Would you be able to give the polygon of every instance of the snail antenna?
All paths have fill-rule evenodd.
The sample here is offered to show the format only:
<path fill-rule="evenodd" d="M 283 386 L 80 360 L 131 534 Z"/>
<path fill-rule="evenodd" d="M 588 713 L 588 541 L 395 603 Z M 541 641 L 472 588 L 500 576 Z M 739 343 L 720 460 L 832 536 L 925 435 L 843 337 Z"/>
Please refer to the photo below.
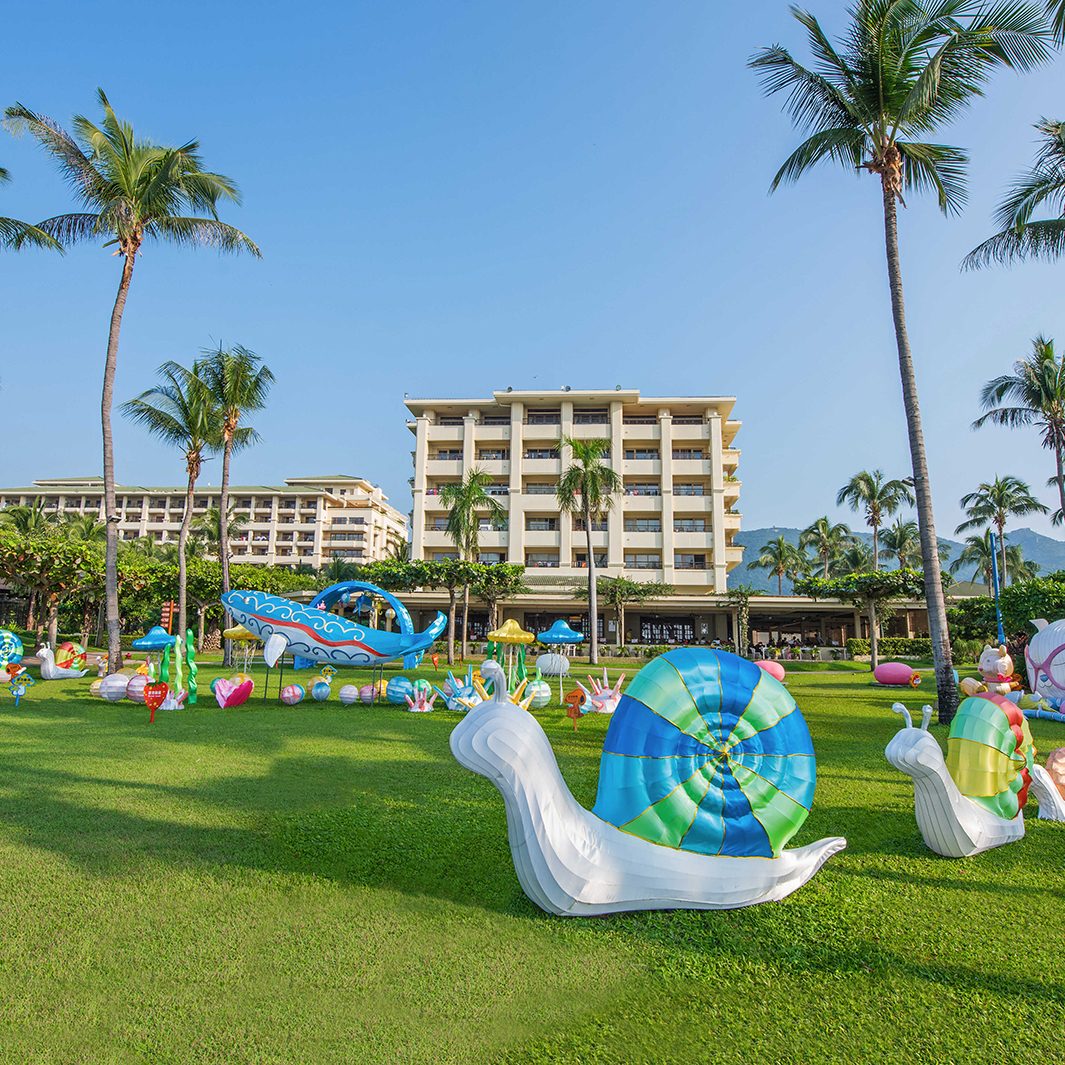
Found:
<path fill-rule="evenodd" d="M 908 729 L 913 727 L 912 719 L 909 711 L 902 703 L 897 702 L 892 705 L 893 712 L 903 715 Z"/>
<path fill-rule="evenodd" d="M 921 729 L 927 732 L 932 713 L 932 707 L 926 704 L 922 709 L 922 718 Z"/>

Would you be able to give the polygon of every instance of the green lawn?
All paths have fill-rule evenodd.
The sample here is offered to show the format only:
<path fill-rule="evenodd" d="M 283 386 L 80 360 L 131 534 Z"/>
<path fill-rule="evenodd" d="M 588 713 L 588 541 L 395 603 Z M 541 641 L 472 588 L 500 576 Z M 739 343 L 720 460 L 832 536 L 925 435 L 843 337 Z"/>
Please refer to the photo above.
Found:
<path fill-rule="evenodd" d="M 1065 826 L 1029 818 L 1024 841 L 969 860 L 942 860 L 924 848 L 914 823 L 912 785 L 884 761 L 882 749 L 901 721 L 888 710 L 897 693 L 914 709 L 933 692 L 884 692 L 862 674 L 794 673 L 788 681 L 813 731 L 820 773 L 814 809 L 794 845 L 840 833 L 850 846 L 786 902 L 726 913 L 641 914 L 584 921 L 546 917 L 523 897 L 512 870 L 501 798 L 488 782 L 458 767 L 446 746 L 456 715 L 307 703 L 289 709 L 255 696 L 244 708 L 220 712 L 205 689 L 218 669 L 206 666 L 199 709 L 148 716 L 146 708 L 89 699 L 88 681 L 38 683 L 16 708 L 4 688 L 0 698 L 0 1063 L 173 1063 L 506 1062 L 510 1063 L 883 1062 L 1012 1063 L 1058 1061 L 1065 1024 Z M 592 714 L 575 731 L 560 709 L 539 712 L 576 797 L 591 806 L 606 718 Z M 1065 726 L 1033 721 L 1040 751 L 1065 744 Z"/>

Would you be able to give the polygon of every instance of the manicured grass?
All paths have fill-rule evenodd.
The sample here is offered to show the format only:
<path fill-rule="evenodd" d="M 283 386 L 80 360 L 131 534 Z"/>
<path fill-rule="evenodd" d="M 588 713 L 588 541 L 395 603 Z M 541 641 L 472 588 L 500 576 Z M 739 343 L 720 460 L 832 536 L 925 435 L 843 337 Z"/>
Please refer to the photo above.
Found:
<path fill-rule="evenodd" d="M 1065 1019 L 1061 942 L 1065 928 L 1065 825 L 1037 822 L 1031 803 L 1025 840 L 972 859 L 951 862 L 927 852 L 914 825 L 912 783 L 885 763 L 882 750 L 901 721 L 888 709 L 897 696 L 915 711 L 933 693 L 871 689 L 867 674 L 795 673 L 788 679 L 815 736 L 819 780 L 814 808 L 795 845 L 838 833 L 850 842 L 804 889 L 782 903 L 725 913 L 640 914 L 586 921 L 546 917 L 523 897 L 512 870 L 501 797 L 489 783 L 457 766 L 446 743 L 457 716 L 308 702 L 289 709 L 257 695 L 244 708 L 219 711 L 205 689 L 217 668 L 201 668 L 201 708 L 147 716 L 146 708 L 88 699 L 88 681 L 38 683 L 16 708 L 4 689 L 0 707 L 0 1062 L 117 1063 L 549 1062 L 553 1063 L 836 1062 L 1041 1062 L 1057 1060 Z M 606 718 L 592 714 L 576 731 L 558 708 L 539 712 L 576 798 L 591 806 Z M 1040 751 L 1065 744 L 1065 727 L 1033 721 Z"/>

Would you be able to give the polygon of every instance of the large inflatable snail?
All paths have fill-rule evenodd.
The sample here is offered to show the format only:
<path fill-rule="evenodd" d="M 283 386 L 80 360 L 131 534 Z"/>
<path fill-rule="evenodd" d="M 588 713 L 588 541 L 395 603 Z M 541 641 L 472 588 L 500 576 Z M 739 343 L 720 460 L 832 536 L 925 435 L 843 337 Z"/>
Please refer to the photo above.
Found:
<path fill-rule="evenodd" d="M 1027 720 L 1015 704 L 1003 696 L 987 693 L 964 699 L 950 726 L 946 758 L 937 740 L 927 731 L 932 708 L 925 706 L 921 728 L 913 728 L 909 712 L 898 702 L 893 707 L 907 722 L 886 747 L 885 754 L 891 764 L 914 779 L 916 821 L 928 848 L 946 857 L 967 857 L 1024 837 L 1023 811 L 1033 770 L 1035 750 Z"/>
<path fill-rule="evenodd" d="M 461 765 L 489 779 L 503 795 L 516 874 L 526 894 L 547 913 L 580 916 L 649 909 L 729 909 L 782 899 L 804 885 L 847 841 L 836 836 L 793 850 L 783 849 L 806 819 L 815 789 L 814 751 L 806 723 L 784 686 L 751 663 L 728 653 L 684 648 L 661 656 L 640 671 L 620 700 L 604 740 L 597 799 L 591 812 L 579 806 L 564 782 L 546 734 L 534 717 L 507 699 L 502 669 L 490 660 L 481 668 L 495 682 L 495 695 L 471 709 L 451 734 L 451 749 Z"/>

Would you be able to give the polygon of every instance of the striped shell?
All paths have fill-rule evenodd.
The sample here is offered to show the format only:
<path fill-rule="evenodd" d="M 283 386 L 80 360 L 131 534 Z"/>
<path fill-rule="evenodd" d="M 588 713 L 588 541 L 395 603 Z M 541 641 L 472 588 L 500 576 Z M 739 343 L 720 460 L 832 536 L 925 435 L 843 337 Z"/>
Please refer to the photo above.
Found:
<path fill-rule="evenodd" d="M 643 668 L 625 691 L 608 729 L 601 760 L 598 794 L 593 813 L 623 831 L 667 847 L 711 855 L 777 857 L 808 816 L 815 786 L 815 761 L 812 740 L 800 710 L 782 684 L 750 661 L 726 652 L 689 648 L 666 653 Z"/>
<path fill-rule="evenodd" d="M 1014 819 L 1026 803 L 1035 753 L 1034 743 L 1025 715 L 1015 704 L 1001 695 L 984 693 L 964 700 L 952 722 L 948 736 L 947 768 L 959 791 L 991 812 L 1006 819 Z"/>

